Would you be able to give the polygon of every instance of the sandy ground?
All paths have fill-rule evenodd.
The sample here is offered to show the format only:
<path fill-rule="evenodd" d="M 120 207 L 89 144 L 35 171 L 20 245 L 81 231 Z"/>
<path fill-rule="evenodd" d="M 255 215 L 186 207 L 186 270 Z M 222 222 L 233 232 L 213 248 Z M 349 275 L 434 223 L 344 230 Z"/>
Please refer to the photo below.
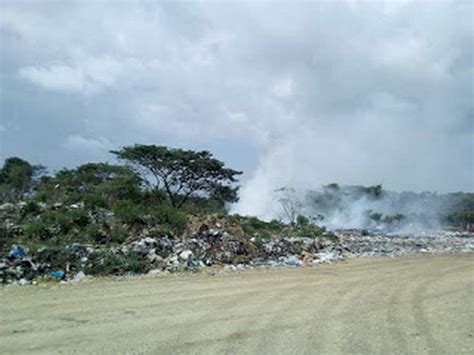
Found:
<path fill-rule="evenodd" d="M 382 258 L 360 259 L 325 266 L 288 269 L 254 270 L 217 276 L 195 275 L 98 280 L 74 285 L 11 287 L 0 289 L 0 354 L 24 353 L 64 354 L 73 353 L 145 353 L 168 354 L 176 353 L 329 354 L 351 353 L 360 354 L 449 354 L 474 353 L 474 254 L 389 259 Z"/>

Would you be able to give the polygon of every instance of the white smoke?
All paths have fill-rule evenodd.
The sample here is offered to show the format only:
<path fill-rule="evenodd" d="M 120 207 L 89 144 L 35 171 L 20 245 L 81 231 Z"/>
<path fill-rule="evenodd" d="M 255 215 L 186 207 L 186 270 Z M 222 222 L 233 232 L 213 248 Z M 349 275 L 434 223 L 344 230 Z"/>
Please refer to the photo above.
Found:
<path fill-rule="evenodd" d="M 466 78 L 473 76 L 472 46 L 467 39 L 472 31 L 472 6 L 465 3 L 426 3 L 407 2 L 389 9 L 384 2 L 379 6 L 366 3 L 342 3 L 321 5 L 318 12 L 310 13 L 318 27 L 309 29 L 314 36 L 308 39 L 307 49 L 312 55 L 300 59 L 309 61 L 307 65 L 301 65 L 275 84 L 272 90 L 274 107 L 278 107 L 278 112 L 266 126 L 265 141 L 260 141 L 263 153 L 259 166 L 240 191 L 241 200 L 232 211 L 267 218 L 277 218 L 280 213 L 271 192 L 282 186 L 292 186 L 299 190 L 311 189 L 333 181 L 345 184 L 375 185 L 379 183 L 390 189 L 421 191 L 427 190 L 443 192 L 474 189 L 473 143 L 472 104 L 473 86 Z M 362 226 L 362 212 L 373 207 L 361 200 L 348 209 L 351 215 L 334 217 L 331 224 L 342 226 Z"/>
<path fill-rule="evenodd" d="M 271 1 L 199 1 L 195 2 L 147 1 L 68 1 L 66 5 L 56 1 L 29 2 L 5 0 L 0 18 L 1 72 L 8 93 L 2 102 L 2 125 L 10 130 L 2 136 L 1 156 L 20 155 L 52 165 L 62 162 L 69 165 L 87 157 L 93 150 L 61 149 L 71 136 L 118 146 L 140 143 L 162 144 L 187 148 L 207 147 L 231 166 L 246 171 L 240 202 L 233 211 L 269 218 L 279 216 L 272 192 L 282 186 L 292 186 L 302 191 L 335 181 L 343 184 L 382 185 L 390 190 L 441 191 L 474 190 L 473 77 L 473 2 L 457 0 L 433 1 Z M 243 153 L 237 148 L 251 145 L 252 155 Z"/>
<path fill-rule="evenodd" d="M 287 201 L 291 200 L 291 206 L 298 206 L 293 216 L 300 214 L 318 224 L 333 229 L 347 229 L 354 228 L 376 230 L 386 233 L 413 233 L 424 230 L 435 229 L 448 226 L 448 217 L 454 213 L 463 212 L 472 208 L 474 194 L 460 193 L 441 194 L 429 192 L 418 193 L 410 192 L 396 192 L 384 190 L 381 185 L 365 187 L 361 186 L 340 186 L 336 184 L 330 184 L 312 191 L 297 191 L 290 189 L 284 190 L 293 192 L 290 197 L 287 193 L 286 200 L 276 199 L 275 209 L 286 222 L 297 218 L 288 218 L 288 214 L 282 213 L 288 205 Z"/>

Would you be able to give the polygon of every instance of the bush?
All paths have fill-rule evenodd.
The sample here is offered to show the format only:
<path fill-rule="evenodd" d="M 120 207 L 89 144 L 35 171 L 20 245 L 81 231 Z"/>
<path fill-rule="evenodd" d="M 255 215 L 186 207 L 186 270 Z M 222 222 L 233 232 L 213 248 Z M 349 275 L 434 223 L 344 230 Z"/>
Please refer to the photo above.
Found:
<path fill-rule="evenodd" d="M 323 237 L 335 243 L 339 242 L 339 237 L 334 233 L 330 231 L 328 232 L 323 233 L 322 237 Z"/>
<path fill-rule="evenodd" d="M 29 200 L 25 206 L 21 209 L 21 217 L 24 218 L 30 215 L 36 215 L 40 213 L 41 213 L 41 209 L 39 205 L 33 200 Z"/>
<path fill-rule="evenodd" d="M 305 225 L 301 227 L 298 227 L 296 231 L 296 235 L 299 237 L 310 238 L 315 238 L 323 236 L 326 231 L 326 227 L 321 227 L 314 225 Z"/>
<path fill-rule="evenodd" d="M 284 224 L 277 220 L 273 220 L 269 222 L 263 221 L 255 217 L 246 217 L 235 215 L 230 218 L 233 222 L 241 226 L 244 232 L 245 233 L 250 236 L 255 236 L 257 235 L 266 238 L 270 237 L 271 235 L 281 231 L 285 226 Z"/>
<path fill-rule="evenodd" d="M 115 217 L 125 223 L 133 225 L 138 224 L 142 224 L 143 220 L 142 216 L 144 215 L 143 211 L 141 210 L 139 206 L 131 201 L 123 200 L 124 201 L 119 201 L 114 204 L 112 208 Z"/>
<path fill-rule="evenodd" d="M 92 254 L 89 259 L 84 271 L 88 274 L 95 275 L 122 275 L 128 273 L 144 273 L 150 270 L 150 263 L 143 259 L 135 252 L 130 252 L 127 254 L 115 254 L 109 251 L 100 251 Z"/>
<path fill-rule="evenodd" d="M 266 238 L 265 238 L 259 235 L 258 234 L 255 238 L 254 243 L 257 248 L 258 248 L 262 247 L 264 239 L 268 239 Z"/>
<path fill-rule="evenodd" d="M 52 226 L 48 222 L 42 219 L 37 219 L 39 220 L 34 220 L 30 222 L 24 226 L 24 233 L 27 238 L 32 239 L 46 240 L 50 238 L 53 234 L 50 228 Z"/>
<path fill-rule="evenodd" d="M 302 215 L 298 215 L 296 219 L 296 223 L 298 227 L 303 227 L 308 225 L 310 221 L 309 220 L 306 216 Z"/>
<path fill-rule="evenodd" d="M 369 211 L 369 218 L 376 222 L 380 222 L 383 216 L 383 214 L 378 212 Z"/>
<path fill-rule="evenodd" d="M 469 211 L 465 212 L 460 212 L 452 213 L 445 217 L 444 220 L 450 225 L 463 228 L 467 228 L 474 225 L 474 211 Z"/>
<path fill-rule="evenodd" d="M 113 224 L 111 227 L 109 234 L 109 241 L 112 243 L 121 244 L 127 240 L 128 236 L 129 235 L 127 230 L 124 226 L 117 224 Z"/>
<path fill-rule="evenodd" d="M 186 214 L 183 212 L 169 205 L 159 205 L 154 207 L 150 212 L 152 219 L 153 224 L 159 224 L 162 229 L 167 230 L 169 229 L 177 234 L 181 234 L 183 232 L 187 222 Z"/>
<path fill-rule="evenodd" d="M 405 217 L 403 214 L 397 213 L 396 214 L 388 215 L 384 217 L 382 221 L 387 224 L 398 223 L 405 219 Z"/>
<path fill-rule="evenodd" d="M 5 255 L 7 252 L 7 243 L 11 237 L 9 232 L 8 231 L 4 226 L 0 225 L 0 258 L 5 256 Z"/>
<path fill-rule="evenodd" d="M 68 264 L 74 267 L 79 261 L 75 255 L 61 246 L 50 246 L 46 248 L 41 248 L 34 254 L 36 254 L 35 258 L 38 263 L 46 265 L 46 272 L 57 270 L 65 271 L 66 265 Z"/>
<path fill-rule="evenodd" d="M 79 235 L 77 235 L 74 241 L 77 242 L 89 241 L 94 242 L 100 244 L 105 244 L 107 241 L 107 236 L 104 234 L 99 225 L 95 224 L 90 224 L 82 231 L 81 231 Z"/>
<path fill-rule="evenodd" d="M 107 208 L 108 206 L 108 202 L 104 195 L 97 193 L 85 193 L 81 198 L 82 202 L 83 201 L 86 208 Z"/>

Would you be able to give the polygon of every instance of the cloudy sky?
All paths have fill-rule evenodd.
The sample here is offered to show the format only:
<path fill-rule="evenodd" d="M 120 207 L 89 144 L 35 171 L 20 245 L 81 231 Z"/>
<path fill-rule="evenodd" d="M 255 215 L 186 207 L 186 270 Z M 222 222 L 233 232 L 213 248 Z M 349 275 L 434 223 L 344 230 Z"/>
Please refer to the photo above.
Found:
<path fill-rule="evenodd" d="M 241 205 L 258 213 L 271 202 L 254 197 L 285 184 L 308 187 L 330 182 L 373 184 L 378 182 L 394 190 L 473 190 L 474 113 L 473 102 L 473 6 L 471 1 L 275 1 L 191 1 L 42 1 L 0 0 L 1 85 L 0 90 L 0 159 L 14 155 L 48 166 L 52 170 L 93 160 L 114 160 L 107 151 L 127 144 L 150 143 L 197 149 L 209 149 L 230 165 L 245 171 Z"/>

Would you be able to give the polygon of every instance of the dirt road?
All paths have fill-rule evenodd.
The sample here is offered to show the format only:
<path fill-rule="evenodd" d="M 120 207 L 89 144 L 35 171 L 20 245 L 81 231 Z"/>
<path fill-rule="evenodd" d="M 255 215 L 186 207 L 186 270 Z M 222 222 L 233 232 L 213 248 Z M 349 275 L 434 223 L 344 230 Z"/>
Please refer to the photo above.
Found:
<path fill-rule="evenodd" d="M 213 276 L 187 275 L 113 281 L 101 280 L 81 284 L 47 287 L 0 288 L 0 353 L 48 353 L 154 353 L 161 354 L 176 353 L 329 354 L 349 353 L 366 354 L 445 354 L 474 353 L 474 254 L 458 256 L 415 257 L 394 259 L 360 259 L 347 262 L 310 268 L 259 270 Z"/>

